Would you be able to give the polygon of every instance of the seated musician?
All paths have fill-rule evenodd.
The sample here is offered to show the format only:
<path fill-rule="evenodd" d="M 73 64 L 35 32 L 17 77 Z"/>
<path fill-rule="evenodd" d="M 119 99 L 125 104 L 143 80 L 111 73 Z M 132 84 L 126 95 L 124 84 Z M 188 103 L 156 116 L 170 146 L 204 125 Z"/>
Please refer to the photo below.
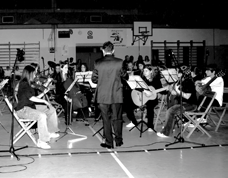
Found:
<path fill-rule="evenodd" d="M 132 127 L 139 125 L 138 124 L 138 123 L 135 116 L 134 112 L 137 107 L 134 103 L 132 99 L 131 94 L 132 90 L 128 84 L 127 81 L 124 80 L 122 81 L 123 85 L 123 109 L 126 114 L 127 117 L 131 122 L 125 126 L 129 128 Z M 133 61 L 126 59 L 125 61 L 124 59 L 123 65 L 129 75 L 134 75 L 134 69 L 133 71 L 134 66 L 133 65 Z"/>
<path fill-rule="evenodd" d="M 212 106 L 222 106 L 223 102 L 224 85 L 224 81 L 222 77 L 224 75 L 226 75 L 223 72 L 219 71 L 216 64 L 209 64 L 206 68 L 205 74 L 206 72 L 206 77 L 203 79 L 195 82 L 197 94 L 199 97 L 198 105 L 202 100 L 203 96 L 202 95 L 204 92 L 211 91 L 216 93 L 215 99 L 213 103 L 212 102 Z M 209 101 L 205 101 L 205 106 L 210 101 L 208 100 Z M 205 120 L 201 121 L 204 122 L 208 122 Z M 208 86 L 206 85 L 209 84 Z"/>
<path fill-rule="evenodd" d="M 176 118 L 175 115 L 180 115 L 181 111 L 189 111 L 195 109 L 197 106 L 197 102 L 195 86 L 193 81 L 191 77 L 190 76 L 190 72 L 186 72 L 189 70 L 188 67 L 184 66 L 180 66 L 180 68 L 178 71 L 178 76 L 179 80 L 174 85 L 169 87 L 171 94 L 176 97 L 171 98 L 176 101 L 174 102 L 170 102 L 174 104 L 167 109 L 165 119 L 165 125 L 163 129 L 159 133 L 158 131 L 157 136 L 162 137 L 166 137 L 170 136 L 173 131 L 173 129 L 174 123 Z M 180 81 L 181 79 L 182 88 L 182 92 L 180 89 Z M 181 109 L 181 105 L 180 100 L 182 96 L 182 110 Z"/>
<path fill-rule="evenodd" d="M 26 65 L 22 73 L 22 76 L 18 86 L 18 91 L 17 96 L 18 102 L 16 107 L 15 110 L 17 114 L 20 118 L 32 120 L 37 120 L 38 122 L 38 132 L 39 138 L 37 144 L 37 146 L 44 149 L 48 149 L 52 147 L 46 142 L 49 142 L 51 138 L 55 138 L 59 137 L 58 130 L 59 132 L 58 123 L 58 119 L 56 111 L 49 102 L 44 99 L 40 98 L 43 97 L 44 93 L 42 93 L 36 97 L 34 88 L 32 86 L 35 76 L 35 72 L 36 72 L 34 67 L 30 65 Z"/>
<path fill-rule="evenodd" d="M 198 67 L 191 67 L 191 76 L 194 82 L 200 80 L 202 80 L 204 78 L 202 73 L 202 69 L 201 69 Z"/>
<path fill-rule="evenodd" d="M 158 89 L 162 88 L 161 78 L 160 73 L 157 72 L 157 67 L 152 67 L 152 65 L 149 64 L 145 65 L 142 78 L 149 87 L 151 90 L 153 86 L 154 89 Z M 148 120 L 147 125 L 149 129 L 148 130 L 149 132 L 153 132 L 154 130 L 154 109 L 158 104 L 158 97 L 157 97 L 153 100 L 149 100 L 146 102 L 147 116 Z M 145 93 L 148 97 L 151 95 L 150 91 L 146 91 L 145 89 Z M 161 94 L 166 94 L 166 91 L 162 91 Z"/>
<path fill-rule="evenodd" d="M 60 63 L 60 74 L 59 72 L 60 77 L 57 78 L 61 79 L 57 81 L 56 86 L 56 96 L 55 100 L 60 104 L 61 104 L 64 110 L 65 118 L 65 124 L 68 125 L 73 121 L 68 119 L 68 115 L 72 115 L 74 110 L 78 109 L 77 106 L 78 100 L 76 96 L 77 93 L 80 93 L 80 87 L 78 83 L 76 81 L 75 83 L 70 91 L 68 93 L 70 94 L 66 94 L 66 92 L 69 88 L 73 81 L 73 79 L 69 76 L 68 69 L 68 64 L 67 62 L 64 62 Z M 67 101 L 71 101 L 72 99 L 72 106 L 74 108 L 70 108 L 70 102 Z M 70 113 L 66 111 L 71 111 L 71 113 Z M 72 96 L 69 95 L 72 93 Z M 84 103 L 84 99 L 82 102 Z M 71 117 L 70 119 L 72 119 Z"/>
<path fill-rule="evenodd" d="M 65 94 L 65 93 L 67 89 L 65 89 L 64 84 L 68 77 L 69 77 L 68 70 L 68 66 L 67 62 L 61 62 L 60 65 L 60 71 L 57 75 L 56 77 L 56 81 L 55 86 L 56 84 L 56 94 L 55 98 L 56 102 L 57 102 L 62 105 L 63 109 L 64 109 L 65 119 L 65 124 L 68 125 L 69 125 L 70 120 L 69 122 L 67 119 L 67 117 L 69 113 L 67 113 L 67 109 L 71 109 L 70 108 L 67 104 L 67 99 L 68 99 Z M 73 113 L 72 111 L 71 115 Z"/>
<path fill-rule="evenodd" d="M 94 113 L 96 108 L 97 109 L 94 105 L 92 108 L 91 104 L 92 106 L 92 101 L 91 103 L 93 96 L 93 92 L 91 88 L 90 83 L 88 81 L 84 81 L 86 78 L 88 74 L 84 74 L 86 75 L 82 75 L 83 81 L 79 83 L 80 87 L 82 93 L 84 93 L 86 97 L 88 102 L 89 110 L 84 111 L 86 112 L 90 112 L 91 115 L 93 111 Z M 80 71 L 79 72 L 85 73 L 89 71 L 88 69 L 88 65 L 86 63 L 82 62 L 81 62 L 79 67 Z"/>
<path fill-rule="evenodd" d="M 134 75 L 137 75 L 142 76 L 143 74 L 144 69 L 145 65 L 145 64 L 143 60 L 138 59 L 136 63 L 136 72 L 135 70 Z"/>

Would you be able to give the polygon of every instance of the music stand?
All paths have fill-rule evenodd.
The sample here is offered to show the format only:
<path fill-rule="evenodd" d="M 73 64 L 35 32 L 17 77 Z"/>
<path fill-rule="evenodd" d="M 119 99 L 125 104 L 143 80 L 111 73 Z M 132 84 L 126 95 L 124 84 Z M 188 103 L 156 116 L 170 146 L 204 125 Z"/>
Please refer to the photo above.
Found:
<path fill-rule="evenodd" d="M 92 77 L 92 73 L 94 72 L 90 71 L 86 71 L 88 72 L 76 72 L 75 75 L 78 79 L 78 83 L 81 84 L 88 82 L 89 83 L 91 88 L 96 88 L 97 84 L 93 83 L 91 79 Z"/>
<path fill-rule="evenodd" d="M 127 82 L 129 86 L 130 86 L 132 90 L 137 90 L 141 92 L 141 96 L 138 97 L 141 97 L 141 104 L 139 108 L 141 113 L 141 119 L 138 124 L 139 125 L 136 125 L 129 130 L 130 131 L 134 129 L 135 128 L 137 128 L 140 132 L 140 137 L 142 136 L 142 132 L 143 134 L 147 129 L 148 131 L 148 125 L 144 120 L 143 118 L 145 109 L 145 105 L 143 99 L 144 95 L 143 91 L 148 90 L 149 92 L 149 88 L 148 86 L 145 82 L 140 76 L 134 75 L 133 76 L 129 76 L 129 80 Z M 147 127 L 144 131 L 143 127 L 143 125 L 144 123 Z M 140 130 L 138 127 L 140 124 Z M 152 128 L 154 130 L 155 134 L 157 132 Z"/>
<path fill-rule="evenodd" d="M 68 142 L 75 142 L 80 141 L 88 138 L 86 137 L 88 136 L 77 134 L 72 130 L 70 126 L 72 119 L 72 110 L 73 106 L 72 104 L 72 100 L 73 99 L 69 98 L 69 92 L 72 88 L 77 80 L 75 80 L 68 88 L 65 93 L 65 96 L 69 99 L 66 99 L 67 105 L 67 115 L 66 128 L 64 132 L 63 131 L 64 135 L 61 136 L 61 137 L 56 140 L 56 142 L 68 134 L 72 134 L 71 135 L 82 137 L 80 138 L 75 139 L 71 140 L 68 140 Z M 67 131 L 69 130 L 70 132 Z"/>
<path fill-rule="evenodd" d="M 99 134 L 103 139 L 104 137 L 105 136 L 100 133 L 100 131 L 104 129 L 104 127 L 103 125 L 100 129 L 95 132 L 92 136 L 94 136 L 99 133 Z M 95 121 L 92 127 L 94 127 L 98 121 L 100 121 L 102 118 L 101 112 L 100 114 L 96 120 Z M 103 120 L 102 119 L 102 121 L 103 121 Z"/>
<path fill-rule="evenodd" d="M 176 69 L 174 68 L 168 68 L 166 69 L 161 71 L 162 74 L 168 83 L 173 83 L 177 81 L 178 81 L 178 74 Z"/>

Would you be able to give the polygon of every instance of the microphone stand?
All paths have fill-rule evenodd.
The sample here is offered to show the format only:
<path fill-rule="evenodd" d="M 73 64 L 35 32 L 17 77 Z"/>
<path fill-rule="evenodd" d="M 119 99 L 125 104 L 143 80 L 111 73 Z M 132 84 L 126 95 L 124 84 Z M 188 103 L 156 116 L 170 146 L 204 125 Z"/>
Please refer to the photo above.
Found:
<path fill-rule="evenodd" d="M 16 155 L 15 151 L 17 151 L 28 147 L 29 146 L 25 146 L 20 148 L 15 149 L 13 143 L 14 127 L 14 107 L 12 107 L 12 112 L 11 110 L 12 116 L 11 128 L 10 139 L 10 146 L 9 150 L 0 150 L 0 152 L 7 152 L 11 153 L 14 157 L 16 157 L 19 162 L 20 158 Z M 14 95 L 15 96 L 15 69 L 18 59 L 18 53 L 17 56 L 15 60 L 15 61 L 11 74 L 11 82 L 12 98 L 12 106 L 14 106 L 15 99 Z"/>
<path fill-rule="evenodd" d="M 167 147 L 171 145 L 177 144 L 178 143 L 182 143 L 187 142 L 185 143 L 190 143 L 198 145 L 205 146 L 204 144 L 194 142 L 186 141 L 185 140 L 183 136 L 182 128 L 183 122 L 182 124 L 183 120 L 183 107 L 182 94 L 183 96 L 182 89 L 182 81 L 186 74 L 182 74 L 182 75 L 179 81 L 180 81 L 180 118 L 181 122 L 180 131 L 177 135 L 178 136 L 174 136 L 175 140 L 175 141 L 169 144 L 164 145 Z M 178 64 L 178 60 L 176 60 L 176 58 L 173 52 L 172 53 L 173 59 L 175 64 Z M 181 70 L 179 66 L 178 65 L 179 70 Z M 177 117 L 179 117 L 178 115 Z"/>

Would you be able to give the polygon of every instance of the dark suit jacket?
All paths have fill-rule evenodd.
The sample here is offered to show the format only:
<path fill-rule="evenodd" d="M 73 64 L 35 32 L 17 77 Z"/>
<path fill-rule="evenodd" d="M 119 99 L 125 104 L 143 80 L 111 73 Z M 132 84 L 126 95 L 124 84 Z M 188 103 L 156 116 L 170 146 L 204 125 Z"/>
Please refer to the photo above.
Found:
<path fill-rule="evenodd" d="M 108 104 L 119 103 L 123 103 L 123 86 L 122 81 L 123 79 L 127 80 L 128 79 L 128 75 L 124 69 L 123 68 L 123 60 L 115 57 L 111 55 L 106 55 L 106 56 L 96 60 L 95 63 L 93 72 L 92 77 L 92 82 L 97 84 L 97 87 L 95 93 L 96 101 L 97 103 Z"/>

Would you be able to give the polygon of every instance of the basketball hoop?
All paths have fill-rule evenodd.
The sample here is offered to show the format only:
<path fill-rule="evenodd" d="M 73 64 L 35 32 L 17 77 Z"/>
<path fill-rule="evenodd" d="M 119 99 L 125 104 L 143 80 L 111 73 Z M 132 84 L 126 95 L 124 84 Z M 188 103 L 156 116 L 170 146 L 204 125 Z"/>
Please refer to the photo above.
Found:
<path fill-rule="evenodd" d="M 149 36 L 152 36 L 152 27 L 151 22 L 134 22 L 133 36 L 133 40 L 132 44 L 133 46 L 135 42 L 138 41 L 142 40 L 143 41 L 143 45 L 145 45 L 147 40 Z"/>

